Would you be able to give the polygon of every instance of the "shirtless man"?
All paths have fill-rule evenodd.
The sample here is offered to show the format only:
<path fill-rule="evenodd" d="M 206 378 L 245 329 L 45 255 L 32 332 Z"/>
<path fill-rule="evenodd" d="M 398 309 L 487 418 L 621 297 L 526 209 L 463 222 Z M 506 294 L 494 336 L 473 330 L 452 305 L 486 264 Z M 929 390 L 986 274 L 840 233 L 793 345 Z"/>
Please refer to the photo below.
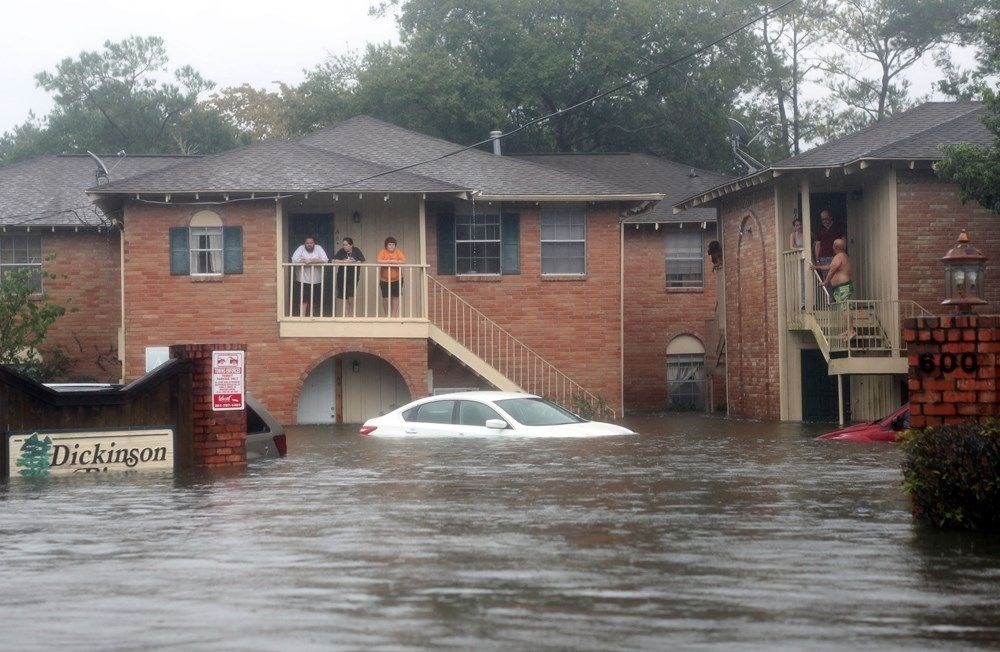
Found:
<path fill-rule="evenodd" d="M 846 251 L 846 240 L 839 238 L 833 241 L 834 256 L 830 264 L 818 264 L 810 265 L 810 269 L 826 270 L 826 274 L 822 283 L 830 288 L 833 300 L 838 303 L 846 302 L 853 298 L 854 290 L 851 280 L 851 263 Z"/>

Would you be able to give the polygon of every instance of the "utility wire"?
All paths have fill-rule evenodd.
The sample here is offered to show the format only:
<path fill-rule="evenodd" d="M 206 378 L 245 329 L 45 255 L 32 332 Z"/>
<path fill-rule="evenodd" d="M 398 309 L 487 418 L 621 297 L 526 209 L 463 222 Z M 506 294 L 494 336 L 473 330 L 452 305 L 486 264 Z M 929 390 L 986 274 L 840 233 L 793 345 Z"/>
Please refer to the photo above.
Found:
<path fill-rule="evenodd" d="M 601 92 L 567 107 L 533 119 L 495 137 L 489 138 L 441 155 L 391 169 L 342 184 L 335 189 L 327 186 L 285 194 L 277 194 L 266 198 L 248 197 L 225 199 L 220 201 L 172 202 L 143 199 L 138 200 L 144 203 L 167 205 L 221 205 L 247 201 L 276 200 L 287 199 L 311 193 L 344 191 L 344 187 L 354 185 L 442 160 L 479 147 L 498 139 L 511 136 L 529 127 L 563 115 L 589 105 L 607 96 L 618 92 L 648 78 L 661 71 L 684 62 L 718 45 L 763 19 L 779 12 L 798 0 L 786 0 L 781 4 L 768 10 L 747 21 L 711 42 L 674 59 L 627 79 L 616 86 Z"/>

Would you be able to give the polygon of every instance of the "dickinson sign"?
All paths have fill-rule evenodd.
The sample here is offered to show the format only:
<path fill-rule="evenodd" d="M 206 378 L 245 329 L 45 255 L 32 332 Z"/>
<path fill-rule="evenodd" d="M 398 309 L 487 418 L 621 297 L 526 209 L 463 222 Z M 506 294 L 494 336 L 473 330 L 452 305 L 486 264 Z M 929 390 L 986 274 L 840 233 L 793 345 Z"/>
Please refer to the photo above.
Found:
<path fill-rule="evenodd" d="M 213 351 L 212 372 L 212 387 L 213 411 L 232 410 L 244 410 L 244 395 L 245 391 L 244 378 L 244 371 L 245 351 Z"/>
<path fill-rule="evenodd" d="M 78 473 L 165 469 L 172 470 L 174 466 L 174 431 L 169 428 L 103 431 L 48 431 L 7 433 L 7 477 L 42 477 Z"/>

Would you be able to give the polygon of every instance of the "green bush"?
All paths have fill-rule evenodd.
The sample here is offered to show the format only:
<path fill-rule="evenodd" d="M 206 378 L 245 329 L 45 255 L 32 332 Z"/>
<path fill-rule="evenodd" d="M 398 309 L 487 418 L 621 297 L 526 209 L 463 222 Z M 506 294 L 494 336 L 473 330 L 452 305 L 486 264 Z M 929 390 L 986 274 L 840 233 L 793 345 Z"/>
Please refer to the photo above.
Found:
<path fill-rule="evenodd" d="M 912 498 L 912 513 L 918 519 L 938 527 L 993 531 L 1000 531 L 1000 421 L 992 420 L 985 423 L 970 423 L 907 431 L 903 437 L 904 454 L 903 469 L 905 490 Z"/>

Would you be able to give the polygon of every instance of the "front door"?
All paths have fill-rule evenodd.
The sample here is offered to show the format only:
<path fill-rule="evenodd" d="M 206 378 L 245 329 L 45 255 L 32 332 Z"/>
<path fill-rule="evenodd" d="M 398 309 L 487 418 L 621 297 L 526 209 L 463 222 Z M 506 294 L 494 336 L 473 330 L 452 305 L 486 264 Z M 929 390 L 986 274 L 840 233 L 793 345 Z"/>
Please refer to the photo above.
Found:
<path fill-rule="evenodd" d="M 837 376 L 828 375 L 828 365 L 820 350 L 813 349 L 801 350 L 802 417 L 804 422 L 838 422 L 838 403 Z M 849 384 L 845 382 L 845 405 L 851 404 L 848 397 Z"/>
<path fill-rule="evenodd" d="M 337 250 L 333 237 L 334 231 L 334 215 L 330 213 L 294 213 L 289 215 L 286 262 L 290 261 L 293 254 L 298 247 L 303 244 L 306 237 L 313 236 L 318 245 L 322 246 L 328 257 L 332 257 Z M 325 313 L 331 314 L 332 304 L 333 277 L 332 268 L 327 268 L 324 273 L 323 285 L 324 291 L 323 303 Z"/>

